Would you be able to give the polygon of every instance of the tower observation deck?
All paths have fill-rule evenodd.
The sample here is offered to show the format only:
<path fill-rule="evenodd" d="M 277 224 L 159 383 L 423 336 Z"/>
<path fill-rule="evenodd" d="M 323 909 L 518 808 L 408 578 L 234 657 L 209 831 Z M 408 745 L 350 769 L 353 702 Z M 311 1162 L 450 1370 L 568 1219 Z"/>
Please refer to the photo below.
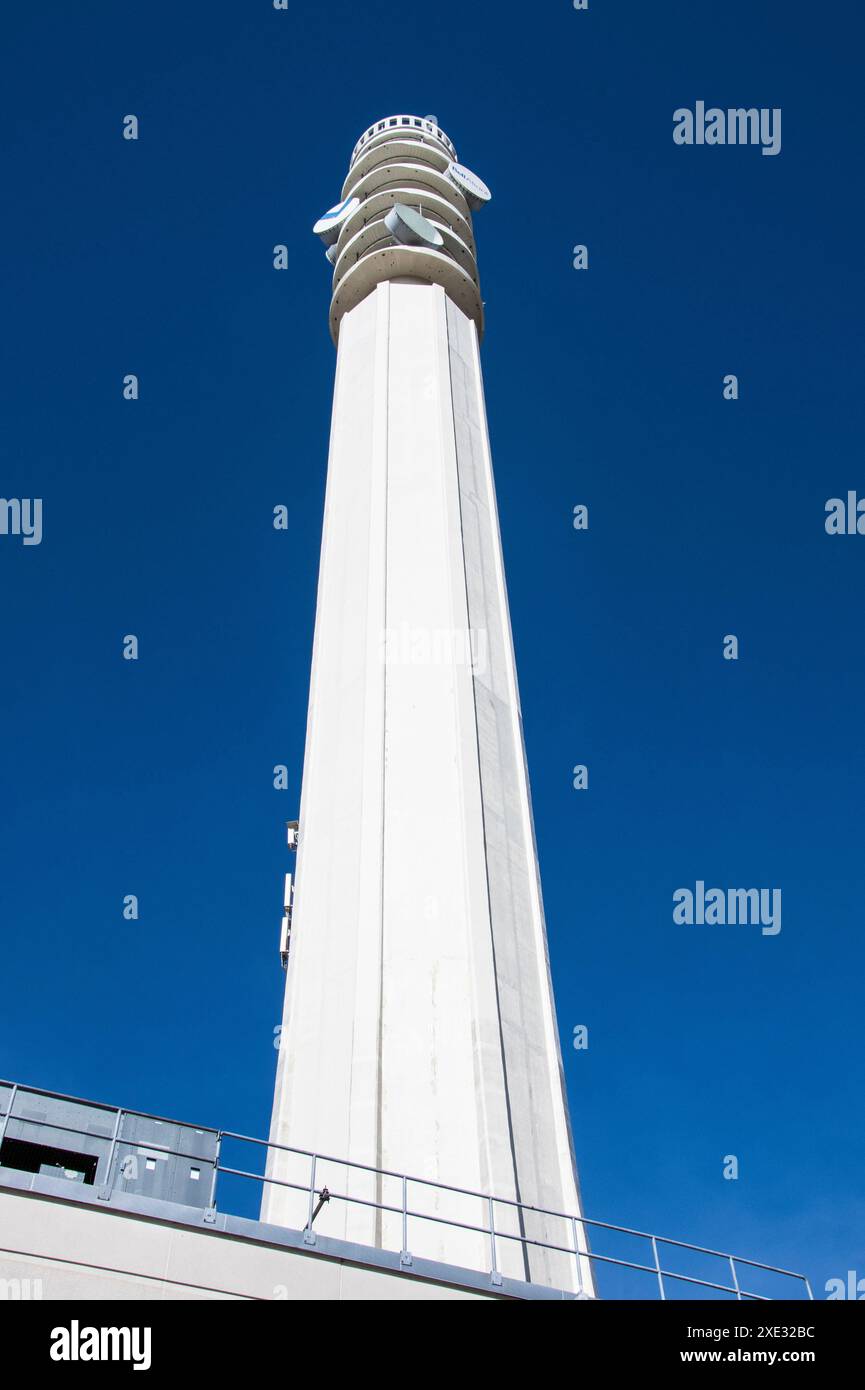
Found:
<path fill-rule="evenodd" d="M 355 146 L 339 202 L 314 224 L 334 270 L 330 323 L 337 359 L 296 864 L 281 944 L 288 975 L 270 1142 L 351 1160 L 351 1178 L 322 1158 L 315 1182 L 351 1198 L 323 1206 L 315 1232 L 391 1250 L 401 1248 L 399 1172 L 427 1179 L 411 1245 L 416 1255 L 473 1269 L 485 1268 L 489 1205 L 471 1192 L 492 1194 L 501 1272 L 506 1276 L 592 1295 L 594 1285 L 584 1243 L 580 1204 L 552 992 L 479 354 L 483 318 L 472 217 L 491 197 L 433 117 L 392 116 L 371 125 Z M 298 1229 L 310 1173 L 286 1151 L 271 1149 L 262 1219 Z"/>
<path fill-rule="evenodd" d="M 483 308 L 480 293 L 470 200 L 477 206 L 486 199 L 484 186 L 464 178 L 461 186 L 448 172 L 454 167 L 461 170 L 453 143 L 432 119 L 403 115 L 382 119 L 366 131 L 355 147 L 342 191 L 342 207 L 357 199 L 357 204 L 340 225 L 335 258 L 330 324 L 335 343 L 343 316 L 382 282 L 405 276 L 442 286 L 447 295 L 477 326 L 479 337 L 483 336 Z M 402 204 L 419 211 L 438 233 L 440 246 L 396 243 L 384 220 L 394 206 Z"/>

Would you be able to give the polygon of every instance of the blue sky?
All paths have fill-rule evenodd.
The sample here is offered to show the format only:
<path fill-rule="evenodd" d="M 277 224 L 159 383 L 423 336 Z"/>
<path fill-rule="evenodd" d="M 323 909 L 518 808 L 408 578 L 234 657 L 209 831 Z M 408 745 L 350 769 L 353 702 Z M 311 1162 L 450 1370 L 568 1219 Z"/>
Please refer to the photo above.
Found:
<path fill-rule="evenodd" d="M 53 1 L 6 16 L 2 90 L 5 162 L 2 496 L 43 498 L 43 544 L 0 535 L 3 630 L 0 910 L 3 930 L 0 1076 L 258 1135 L 267 1131 L 283 980 L 277 957 L 284 823 L 298 808 L 334 356 L 327 328 L 330 272 L 309 227 L 338 197 L 353 143 L 375 118 L 432 111 L 495 197 L 476 222 L 488 325 L 483 361 L 556 995 L 586 1212 L 807 1271 L 816 1285 L 865 1267 L 862 1092 L 863 537 L 826 536 L 825 499 L 865 488 L 862 447 L 861 14 L 848 5 L 642 3 L 438 4 L 257 3 L 64 5 Z M 672 111 L 696 104 L 782 108 L 782 152 L 673 145 Z M 783 931 L 674 925 L 671 894 L 695 884 L 782 889 Z M 140 661 L 121 660 L 123 634 L 140 636 Z M 127 372 L 140 375 L 140 400 L 121 399 Z M 125 113 L 140 118 L 138 142 L 120 138 Z M 589 765 L 589 790 L 571 789 L 574 764 Z M 741 399 L 723 401 L 722 378 L 737 373 Z M 739 636 L 740 660 L 722 660 L 724 634 Z M 273 244 L 289 246 L 289 270 L 273 271 Z M 571 527 L 575 504 L 590 506 L 589 531 Z M 589 271 L 572 269 L 574 244 L 589 246 Z M 288 765 L 291 789 L 273 790 L 274 764 Z M 588 1051 L 569 1046 L 575 1024 L 589 1026 Z M 122 919 L 127 893 L 140 897 L 140 921 Z M 289 506 L 288 532 L 270 526 L 276 504 Z M 739 1156 L 739 1180 L 722 1179 L 725 1154 Z"/>

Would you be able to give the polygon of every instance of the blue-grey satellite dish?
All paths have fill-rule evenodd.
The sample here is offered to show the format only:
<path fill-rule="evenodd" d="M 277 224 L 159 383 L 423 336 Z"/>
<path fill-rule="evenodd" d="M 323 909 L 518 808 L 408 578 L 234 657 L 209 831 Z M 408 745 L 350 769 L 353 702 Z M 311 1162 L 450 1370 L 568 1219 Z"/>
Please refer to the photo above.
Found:
<path fill-rule="evenodd" d="M 470 208 L 474 211 L 480 208 L 490 201 L 492 194 L 483 181 L 465 166 L 453 161 L 447 169 L 447 175 L 463 194 Z"/>
<path fill-rule="evenodd" d="M 324 214 L 314 225 L 313 233 L 321 238 L 326 246 L 331 245 L 337 241 L 342 227 L 345 222 L 360 204 L 359 197 L 350 197 Z"/>
<path fill-rule="evenodd" d="M 421 213 L 401 203 L 395 203 L 385 218 L 385 225 L 397 242 L 406 245 L 419 245 L 434 249 L 441 247 L 444 243 L 440 232 Z"/>

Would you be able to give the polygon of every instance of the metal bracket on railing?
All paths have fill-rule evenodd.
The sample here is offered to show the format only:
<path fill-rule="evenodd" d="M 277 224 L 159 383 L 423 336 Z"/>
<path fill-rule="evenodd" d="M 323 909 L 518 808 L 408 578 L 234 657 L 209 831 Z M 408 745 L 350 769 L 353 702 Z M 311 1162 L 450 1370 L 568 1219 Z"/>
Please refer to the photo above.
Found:
<path fill-rule="evenodd" d="M 318 1203 L 316 1205 L 311 1218 L 310 1225 L 312 1224 L 324 1205 L 330 1201 L 330 1193 L 326 1186 L 321 1189 Z"/>
<path fill-rule="evenodd" d="M 315 1244 L 316 1238 L 312 1230 L 312 1226 L 314 1221 L 324 1205 L 330 1201 L 331 1194 L 325 1185 L 320 1191 L 319 1199 L 315 1207 L 310 1216 L 308 1224 L 303 1233 L 305 1243 L 310 1244 Z"/>

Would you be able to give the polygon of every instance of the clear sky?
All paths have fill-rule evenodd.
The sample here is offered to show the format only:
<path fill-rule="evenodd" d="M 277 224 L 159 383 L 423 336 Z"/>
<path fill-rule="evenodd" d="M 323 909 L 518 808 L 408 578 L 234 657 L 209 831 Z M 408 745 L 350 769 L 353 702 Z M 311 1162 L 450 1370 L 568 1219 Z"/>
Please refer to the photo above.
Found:
<path fill-rule="evenodd" d="M 310 225 L 338 199 L 354 141 L 379 116 L 433 113 L 495 197 L 476 222 L 487 323 L 483 362 L 564 1062 L 587 1214 L 807 1270 L 816 1284 L 865 1266 L 863 1175 L 863 537 L 825 534 L 825 500 L 865 486 L 862 420 L 862 10 L 850 4 L 739 0 L 713 4 L 549 0 L 533 3 L 294 0 L 280 13 L 267 0 L 43 3 L 6 14 L 2 66 L 4 301 L 0 495 L 44 499 L 42 545 L 0 535 L 2 655 L 0 1076 L 258 1135 L 267 1133 L 283 982 L 277 954 L 285 823 L 298 809 L 334 358 L 327 326 L 330 272 Z M 673 111 L 696 104 L 782 108 L 782 152 L 673 144 Z M 782 890 L 782 931 L 674 924 L 672 893 L 696 884 Z M 140 400 L 122 400 L 124 374 L 139 374 Z M 589 790 L 571 788 L 574 764 L 589 766 Z M 127 633 L 139 636 L 140 660 L 121 659 Z M 289 530 L 273 531 L 272 508 L 289 506 Z M 738 635 L 739 661 L 722 659 L 724 635 Z M 140 898 L 140 920 L 123 920 L 125 894 Z M 290 789 L 273 790 L 273 765 L 288 766 Z M 722 399 L 725 374 L 738 374 L 739 400 Z M 575 244 L 589 246 L 589 270 L 572 269 Z M 272 269 L 274 244 L 288 245 L 289 269 Z M 138 142 L 121 138 L 128 113 L 140 119 Z M 571 526 L 579 503 L 589 505 L 589 531 Z M 578 1024 L 589 1027 L 588 1051 L 570 1046 Z M 725 1155 L 738 1156 L 739 1179 L 723 1179 Z"/>

